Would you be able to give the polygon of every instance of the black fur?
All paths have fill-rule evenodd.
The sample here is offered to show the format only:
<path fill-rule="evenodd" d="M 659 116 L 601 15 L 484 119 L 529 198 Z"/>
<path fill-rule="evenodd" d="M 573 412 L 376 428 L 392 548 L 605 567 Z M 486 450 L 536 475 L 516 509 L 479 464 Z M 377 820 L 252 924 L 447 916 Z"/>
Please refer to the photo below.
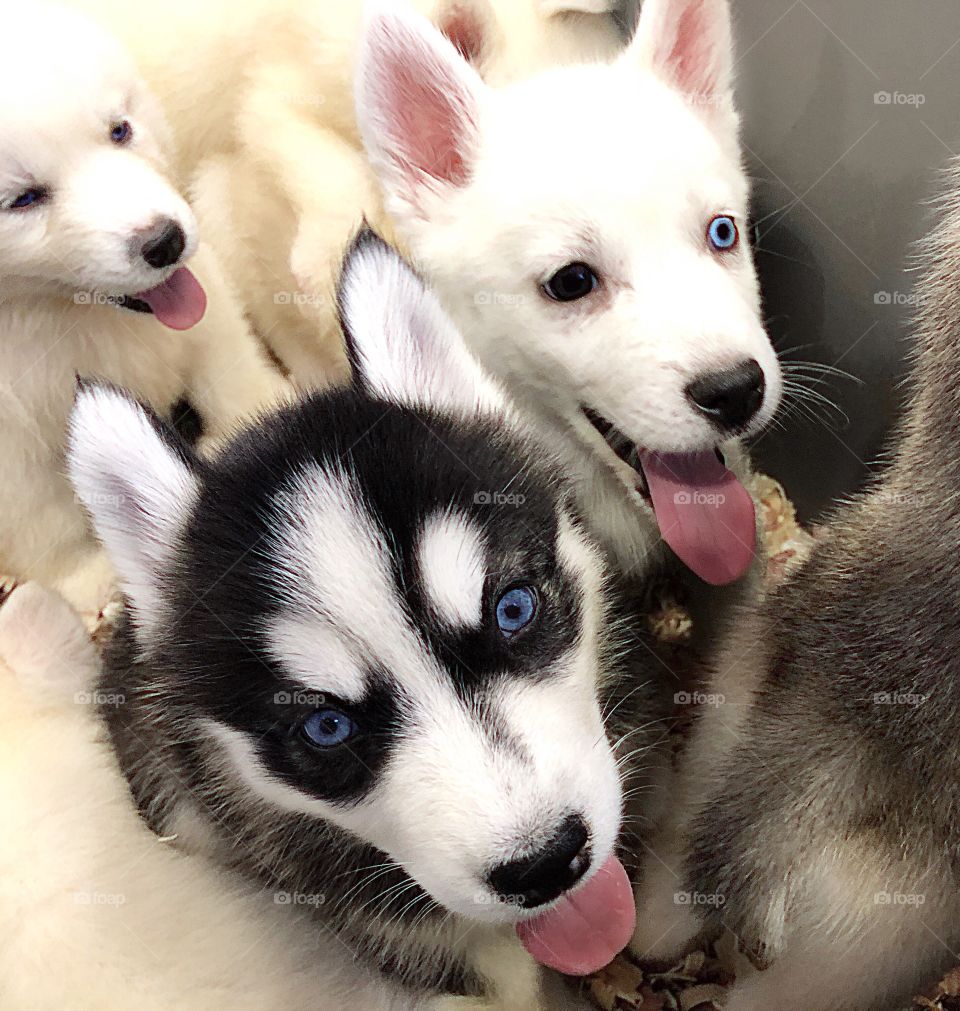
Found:
<path fill-rule="evenodd" d="M 254 736 L 261 758 L 277 778 L 327 801 L 350 806 L 370 790 L 405 726 L 403 700 L 385 672 L 370 670 L 369 689 L 360 704 L 324 699 L 355 718 L 363 729 L 348 749 L 321 756 L 302 739 L 301 721 L 315 706 L 276 704 L 276 694 L 297 688 L 266 650 L 263 631 L 281 611 L 269 534 L 278 521 L 276 497 L 303 468 L 335 462 L 355 480 L 390 546 L 396 584 L 425 640 L 492 735 L 511 747 L 507 733 L 484 710 L 484 689 L 493 677 L 540 679 L 580 635 L 582 599 L 556 558 L 558 515 L 566 491 L 538 449 L 494 421 L 466 421 L 387 404 L 357 388 L 313 396 L 240 435 L 213 464 L 191 463 L 201 479 L 202 493 L 189 519 L 167 589 L 170 616 L 145 653 L 127 625 L 109 649 L 103 690 L 122 692 L 128 702 L 103 713 L 141 813 L 158 834 L 175 830 L 175 814 L 188 808 L 208 827 L 221 861 L 269 890 L 324 896 L 316 914 L 362 956 L 416 988 L 477 995 L 484 987 L 469 966 L 432 948 L 444 910 L 425 913 L 429 898 L 397 865 L 369 882 L 369 869 L 386 861 L 384 854 L 323 820 L 273 810 L 268 817 L 251 818 L 249 794 L 223 774 L 201 724 L 206 716 Z M 414 558 L 417 532 L 425 516 L 452 505 L 490 530 L 497 563 L 487 575 L 484 627 L 466 634 L 454 634 L 435 622 L 421 600 Z M 663 716 L 665 695 L 672 691 L 631 620 L 621 616 L 609 629 L 600 676 L 606 708 L 618 710 L 609 730 L 612 738 Z M 493 610 L 502 591 L 519 582 L 536 584 L 540 600 L 536 625 L 508 643 L 496 629 Z M 644 786 L 652 755 L 643 754 L 623 769 L 626 789 Z M 385 947 L 379 930 L 392 919 L 405 929 L 404 940 Z M 411 890 L 380 898 L 392 885 L 411 884 Z M 657 725 L 648 733 L 651 749 L 664 730 Z M 635 649 L 624 659 L 625 642 Z"/>

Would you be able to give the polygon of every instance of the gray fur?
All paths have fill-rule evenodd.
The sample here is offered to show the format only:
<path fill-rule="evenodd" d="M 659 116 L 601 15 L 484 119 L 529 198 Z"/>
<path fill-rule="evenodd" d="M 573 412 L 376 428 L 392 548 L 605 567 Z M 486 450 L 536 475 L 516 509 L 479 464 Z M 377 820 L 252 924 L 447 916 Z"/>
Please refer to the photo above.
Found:
<path fill-rule="evenodd" d="M 955 171 L 943 221 L 923 247 L 927 268 L 918 288 L 920 308 L 910 404 L 890 467 L 868 492 L 837 510 L 806 567 L 752 616 L 721 662 L 716 681 L 756 678 L 748 710 L 733 734 L 724 735 L 724 715 L 702 719 L 693 751 L 722 753 L 714 769 L 704 769 L 687 862 L 689 892 L 722 898 L 695 918 L 713 932 L 729 926 L 765 972 L 736 986 L 730 1008 L 888 1008 L 905 1002 L 940 969 L 955 963 L 960 939 L 960 759 L 955 744 L 960 704 L 960 569 L 956 563 L 960 540 L 960 385 L 957 342 L 960 331 L 960 180 Z"/>

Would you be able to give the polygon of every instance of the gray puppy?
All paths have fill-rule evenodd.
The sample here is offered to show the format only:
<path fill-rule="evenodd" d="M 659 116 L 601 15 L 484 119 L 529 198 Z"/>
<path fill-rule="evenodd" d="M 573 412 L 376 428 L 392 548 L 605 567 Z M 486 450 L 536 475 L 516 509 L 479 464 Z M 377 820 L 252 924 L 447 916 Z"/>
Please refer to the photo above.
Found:
<path fill-rule="evenodd" d="M 891 467 L 871 491 L 838 509 L 811 560 L 797 578 L 737 626 L 723 654 L 694 737 L 673 823 L 665 828 L 641 891 L 634 951 L 647 959 L 672 956 L 696 935 L 729 927 L 762 971 L 737 981 L 728 1006 L 736 1011 L 862 1009 L 900 1007 L 942 968 L 956 963 L 960 939 L 960 758 L 954 745 L 960 708 L 960 569 L 960 509 L 956 490 L 960 469 L 960 383 L 956 345 L 960 319 L 960 171 L 955 165 L 943 222 L 923 246 L 927 268 L 919 289 L 920 315 L 910 404 Z"/>

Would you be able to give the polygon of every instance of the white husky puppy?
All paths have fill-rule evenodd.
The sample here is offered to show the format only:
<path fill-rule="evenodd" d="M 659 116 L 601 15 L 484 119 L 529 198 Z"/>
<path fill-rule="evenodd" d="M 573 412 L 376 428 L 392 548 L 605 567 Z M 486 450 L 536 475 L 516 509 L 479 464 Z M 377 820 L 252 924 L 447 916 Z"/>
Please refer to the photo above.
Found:
<path fill-rule="evenodd" d="M 287 0 L 265 15 L 264 0 L 245 0 L 222 17 L 223 0 L 206 6 L 175 0 L 145 47 L 140 16 L 114 0 L 73 0 L 102 12 L 144 52 L 151 81 L 172 109 L 188 155 L 183 172 L 201 169 L 196 185 L 202 224 L 243 292 L 256 328 L 300 383 L 320 384 L 343 366 L 333 326 L 331 279 L 342 247 L 361 215 L 398 232 L 487 366 L 539 422 L 567 468 L 577 474 L 582 509 L 621 568 L 642 577 L 660 556 L 660 534 L 691 569 L 710 583 L 734 582 L 749 566 L 755 541 L 753 505 L 737 479 L 715 457 L 719 446 L 740 478 L 745 472 L 734 437 L 755 433 L 779 405 L 779 368 L 762 326 L 757 278 L 747 241 L 748 181 L 742 167 L 732 87 L 733 49 L 727 0 L 646 0 L 631 47 L 623 54 L 591 17 L 547 14 L 557 8 L 610 5 L 558 4 L 455 2 L 390 3 L 369 15 L 364 29 L 359 0 L 332 7 Z M 371 165 L 384 186 L 388 215 L 385 221 Z M 231 23 L 227 39 L 214 25 Z"/>
<path fill-rule="evenodd" d="M 199 418 L 207 436 L 222 435 L 239 415 L 251 412 L 280 392 L 282 379 L 261 356 L 215 261 L 198 247 L 197 225 L 190 208 L 166 177 L 170 138 L 161 113 L 120 46 L 93 23 L 62 7 L 42 6 L 42 31 L 0 33 L 0 93 L 6 97 L 0 114 L 0 389 L 0 574 L 15 579 L 37 579 L 58 587 L 83 610 L 94 609 L 106 598 L 113 573 L 90 536 L 82 510 L 63 473 L 63 442 L 77 374 L 95 375 L 123 384 L 163 413 Z M 0 3 L 5 23 L 13 23 L 14 6 Z"/>
<path fill-rule="evenodd" d="M 734 582 L 749 568 L 755 544 L 754 507 L 738 478 L 718 458 L 719 450 L 743 477 L 738 437 L 754 433 L 769 420 L 780 402 L 781 380 L 777 359 L 762 325 L 757 276 L 747 238 L 748 182 L 741 161 L 732 85 L 731 18 L 726 0 L 646 0 L 632 44 L 614 63 L 556 68 L 498 91 L 490 88 L 442 35 L 415 13 L 389 5 L 371 14 L 364 39 L 356 89 L 358 117 L 370 158 L 385 188 L 387 211 L 477 354 L 535 420 L 576 477 L 583 511 L 623 570 L 640 574 L 650 565 L 661 537 L 690 569 L 711 585 Z"/>

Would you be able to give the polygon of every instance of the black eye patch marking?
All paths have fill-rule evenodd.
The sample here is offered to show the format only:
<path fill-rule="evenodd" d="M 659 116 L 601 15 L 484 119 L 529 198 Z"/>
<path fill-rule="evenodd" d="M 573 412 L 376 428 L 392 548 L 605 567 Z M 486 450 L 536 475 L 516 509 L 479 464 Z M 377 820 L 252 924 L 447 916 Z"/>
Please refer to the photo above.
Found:
<path fill-rule="evenodd" d="M 262 699 L 264 732 L 258 744 L 259 755 L 272 774 L 288 785 L 315 798 L 337 804 L 348 805 L 358 803 L 371 790 L 394 749 L 401 731 L 400 704 L 401 687 L 382 673 L 370 676 L 368 691 L 360 702 L 348 702 L 329 695 L 321 695 L 289 682 Z M 328 747 L 322 746 L 321 728 L 333 729 L 335 723 L 321 718 L 334 712 L 350 723 L 351 733 L 342 741 Z"/>

